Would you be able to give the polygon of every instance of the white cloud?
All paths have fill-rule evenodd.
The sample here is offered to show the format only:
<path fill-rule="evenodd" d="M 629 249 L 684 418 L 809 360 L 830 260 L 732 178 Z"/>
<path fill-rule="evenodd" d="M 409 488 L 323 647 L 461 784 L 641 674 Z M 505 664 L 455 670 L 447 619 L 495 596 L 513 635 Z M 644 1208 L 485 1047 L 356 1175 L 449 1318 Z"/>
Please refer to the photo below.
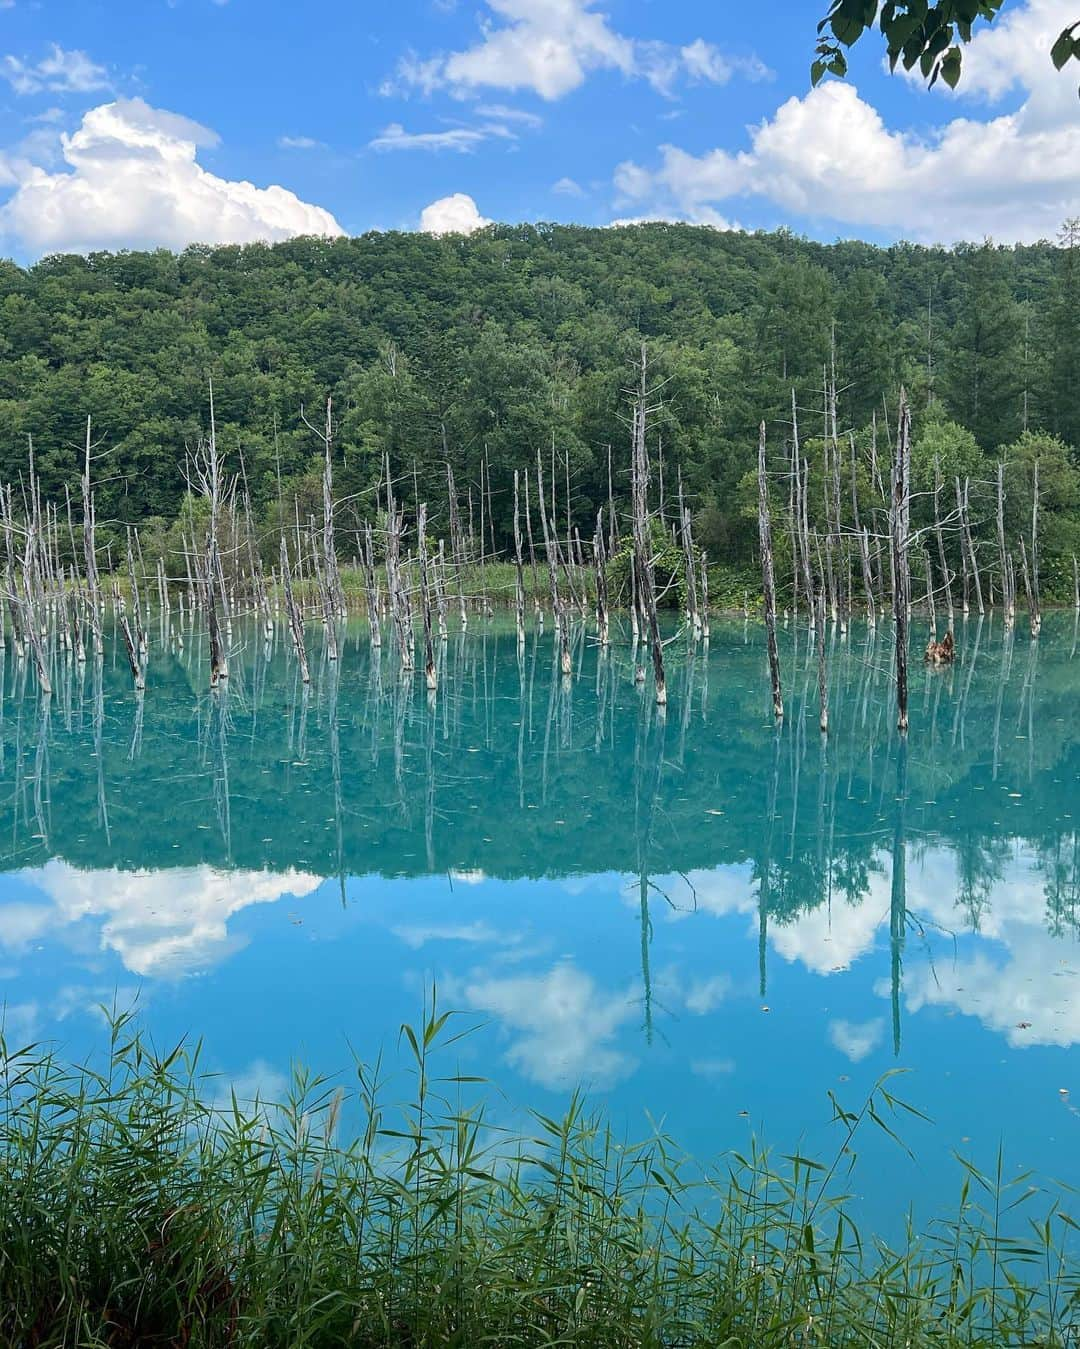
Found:
<path fill-rule="evenodd" d="M 689 79 L 694 82 L 703 82 L 721 85 L 728 83 L 735 74 L 741 74 L 752 82 L 772 78 L 773 73 L 755 55 L 748 58 L 728 56 L 713 44 L 699 38 L 693 42 L 682 47 L 680 51 L 681 62 Z"/>
<path fill-rule="evenodd" d="M 982 97 L 991 103 L 1018 89 L 1027 94 L 1023 116 L 1028 127 L 1077 120 L 1076 74 L 1068 67 L 1059 72 L 1054 70 L 1047 53 L 1062 30 L 1077 20 L 1076 0 L 1030 0 L 1025 4 L 1010 8 L 991 25 L 983 26 L 964 52 L 961 81 L 954 95 L 943 88 L 944 97 L 958 100 Z M 904 75 L 921 88 L 923 81 L 917 67 Z"/>
<path fill-rule="evenodd" d="M 384 83 L 383 93 L 395 93 L 412 88 L 428 94 L 442 87 L 464 95 L 483 88 L 532 91 L 547 101 L 557 100 L 581 86 L 592 72 L 606 70 L 649 81 L 660 93 L 669 93 L 677 78 L 684 73 L 694 79 L 715 78 L 702 72 L 706 66 L 719 70 L 720 53 L 710 46 L 711 61 L 706 60 L 701 40 L 681 49 L 663 42 L 633 39 L 614 31 L 607 16 L 595 9 L 595 0 L 485 0 L 495 19 L 483 22 L 481 40 L 465 50 L 423 59 L 410 52 L 399 64 L 395 78 Z M 760 61 L 730 61 L 728 75 L 736 70 L 763 71 Z"/>
<path fill-rule="evenodd" d="M 979 918 L 978 945 L 950 961 L 906 969 L 904 983 L 906 1005 L 913 1013 L 925 1006 L 947 1007 L 978 1018 L 985 1026 L 1003 1034 L 1014 1049 L 1036 1044 L 1068 1047 L 1080 1043 L 1080 945 L 1051 936 L 1046 930 L 1046 879 L 1034 855 L 1019 847 L 1004 867 L 1000 880 L 993 885 Z M 955 859 L 949 852 L 934 850 L 909 875 L 909 907 L 948 930 L 960 925 L 954 899 L 960 888 Z"/>
<path fill-rule="evenodd" d="M 580 185 L 572 178 L 564 176 L 554 183 L 551 190 L 557 194 L 579 198 L 585 195 L 584 191 Z"/>
<path fill-rule="evenodd" d="M 0 946 L 17 952 L 22 951 L 48 931 L 54 920 L 54 911 L 47 906 L 16 901 L 0 905 Z"/>
<path fill-rule="evenodd" d="M 237 1076 L 218 1078 L 211 1105 L 221 1111 L 230 1111 L 234 1097 L 242 1112 L 249 1114 L 252 1106 L 278 1106 L 287 1101 L 292 1083 L 290 1078 L 263 1059 L 254 1060 Z"/>
<path fill-rule="evenodd" d="M 416 950 L 433 941 L 443 941 L 496 945 L 513 944 L 518 938 L 502 934 L 481 919 L 467 924 L 404 925 L 391 928 L 392 933 L 412 949 Z"/>
<path fill-rule="evenodd" d="M 794 216 L 886 231 L 894 236 L 948 242 L 992 235 L 1001 239 L 1028 240 L 1054 236 L 1061 220 L 1080 211 L 1080 121 L 1075 114 L 1075 76 L 1067 73 L 1072 101 L 1066 114 L 1043 47 L 1039 73 L 1022 65 L 1020 78 L 1030 80 L 1028 100 L 1017 110 L 983 121 L 960 116 L 924 136 L 890 128 L 852 84 L 831 82 L 784 102 L 775 114 L 750 130 L 750 148 L 735 152 L 720 148 L 696 156 L 672 144 L 661 146 L 660 166 L 650 169 L 629 161 L 617 167 L 614 182 L 620 205 L 643 206 L 648 214 L 680 215 L 703 223 L 715 223 L 717 208 L 734 200 L 758 198 Z M 971 45 L 971 91 L 1004 92 L 1009 47 L 993 50 L 979 46 L 980 38 Z M 1061 0 L 1032 0 L 1042 11 Z M 1002 41 L 1017 43 L 1016 24 Z M 1040 79 L 1053 87 L 1053 94 L 1043 92 Z"/>
<path fill-rule="evenodd" d="M 329 212 L 304 202 L 282 186 L 259 188 L 248 182 L 223 179 L 207 172 L 197 162 L 197 148 L 217 144 L 216 134 L 179 115 L 152 108 L 139 98 L 105 104 L 86 112 L 76 133 L 61 137 L 62 154 L 69 170 L 53 173 L 28 162 L 16 165 L 17 191 L 0 210 L 0 233 L 15 237 L 31 251 L 83 251 L 111 247 L 182 247 L 195 241 L 212 244 L 279 240 L 303 234 L 340 235 L 342 230 Z"/>
<path fill-rule="evenodd" d="M 279 148 L 290 150 L 310 150 L 325 147 L 323 142 L 307 136 L 291 136 L 283 135 L 278 138 L 277 144 Z"/>
<path fill-rule="evenodd" d="M 105 69 L 90 59 L 85 52 L 78 50 L 66 50 L 53 43 L 49 55 L 36 64 L 30 64 L 12 55 L 5 56 L 0 64 L 0 73 L 8 82 L 17 95 L 28 95 L 46 91 L 61 93 L 86 93 L 108 88 L 108 81 Z"/>
<path fill-rule="evenodd" d="M 732 988 L 731 977 L 725 974 L 719 974 L 703 980 L 694 980 L 685 995 L 685 1005 L 688 1011 L 697 1015 L 704 1015 L 714 1010 L 730 995 Z"/>
<path fill-rule="evenodd" d="M 882 895 L 883 886 L 880 877 L 874 877 L 866 895 L 857 903 L 821 904 L 800 914 L 792 920 L 772 923 L 769 933 L 770 940 L 779 954 L 791 963 L 798 962 L 808 969 L 822 975 L 846 969 L 873 948 L 879 928 L 887 929 L 889 909 L 887 895 Z"/>
<path fill-rule="evenodd" d="M 547 973 L 504 978 L 475 975 L 446 991 L 450 999 L 498 1017 L 511 1039 L 506 1060 L 527 1077 L 554 1091 L 581 1083 L 602 1089 L 630 1073 L 635 1061 L 612 1044 L 622 1025 L 640 1015 L 640 1001 L 631 989 L 607 994 L 599 989 L 591 976 L 568 963 L 559 963 Z"/>
<path fill-rule="evenodd" d="M 273 903 L 288 895 L 303 896 L 315 890 L 322 881 L 317 877 L 294 871 L 279 873 L 243 871 L 219 872 L 206 865 L 155 872 L 134 872 L 115 870 L 81 871 L 56 858 L 41 868 L 20 873 L 20 879 L 46 894 L 52 906 L 17 904 L 0 906 L 0 942 L 16 949 L 81 921 L 92 920 L 100 926 L 100 948 L 114 950 L 128 970 L 142 976 L 169 976 L 202 967 L 228 953 L 232 943 L 226 923 L 233 914 L 255 903 Z"/>
<path fill-rule="evenodd" d="M 543 118 L 536 114 L 523 110 L 510 107 L 504 104 L 481 104 L 476 106 L 475 111 L 478 116 L 506 122 L 517 123 L 532 129 L 539 129 L 543 124 Z"/>
<path fill-rule="evenodd" d="M 485 131 L 473 128 L 458 127 L 439 132 L 410 133 L 399 123 L 391 123 L 377 136 L 369 142 L 369 147 L 379 151 L 422 150 L 436 152 L 446 150 L 462 153 L 471 152 L 488 137 Z"/>
<path fill-rule="evenodd" d="M 859 1062 L 870 1054 L 881 1042 L 884 1034 L 885 1024 L 883 1019 L 874 1019 L 864 1022 L 852 1022 L 842 1019 L 829 1022 L 828 1033 L 830 1042 L 853 1063 Z"/>
<path fill-rule="evenodd" d="M 442 73 L 443 81 L 453 86 L 476 88 L 531 89 L 546 100 L 558 99 L 581 85 L 591 70 L 612 68 L 630 76 L 634 68 L 634 44 L 610 28 L 607 17 L 594 11 L 589 0 L 488 0 L 489 8 L 506 23 L 502 27 L 486 26 L 483 41 L 470 49 L 447 56 Z"/>
<path fill-rule="evenodd" d="M 31 1001 L 17 1004 L 0 1004 L 0 1036 L 4 1040 L 8 1053 L 15 1053 L 35 1038 L 40 1018 L 40 1009 L 37 1002 Z"/>
<path fill-rule="evenodd" d="M 905 1005 L 913 1013 L 928 1005 L 949 1008 L 977 1018 L 984 1026 L 1002 1034 L 1013 1049 L 1045 1044 L 1069 1049 L 1080 1042 L 1080 953 L 1032 925 L 1008 924 L 1004 930 L 1005 955 L 999 959 L 993 948 L 981 947 L 970 956 L 935 971 L 923 965 L 904 974 Z M 1070 964 L 1062 966 L 1062 950 L 1071 956 Z"/>
<path fill-rule="evenodd" d="M 455 193 L 432 202 L 422 210 L 420 221 L 420 231 L 437 235 L 450 234 L 469 234 L 490 225 L 491 221 L 481 216 L 473 198 L 466 193 Z"/>

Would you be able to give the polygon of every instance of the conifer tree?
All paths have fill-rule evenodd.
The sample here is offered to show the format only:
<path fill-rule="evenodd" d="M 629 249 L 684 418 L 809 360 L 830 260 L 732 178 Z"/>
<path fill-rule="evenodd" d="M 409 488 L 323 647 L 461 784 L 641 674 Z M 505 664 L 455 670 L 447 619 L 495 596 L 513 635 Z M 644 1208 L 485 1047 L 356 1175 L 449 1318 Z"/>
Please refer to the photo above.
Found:
<path fill-rule="evenodd" d="M 1065 223 L 1059 236 L 1060 253 L 1048 313 L 1047 387 L 1045 401 L 1050 429 L 1068 444 L 1080 448 L 1080 218 L 1073 218 Z"/>
<path fill-rule="evenodd" d="M 1010 292 L 999 251 L 988 242 L 978 250 L 973 262 L 971 277 L 953 334 L 947 384 L 949 410 L 955 419 L 968 428 L 985 450 L 1012 439 L 1021 430 L 1023 318 L 1020 307 Z"/>

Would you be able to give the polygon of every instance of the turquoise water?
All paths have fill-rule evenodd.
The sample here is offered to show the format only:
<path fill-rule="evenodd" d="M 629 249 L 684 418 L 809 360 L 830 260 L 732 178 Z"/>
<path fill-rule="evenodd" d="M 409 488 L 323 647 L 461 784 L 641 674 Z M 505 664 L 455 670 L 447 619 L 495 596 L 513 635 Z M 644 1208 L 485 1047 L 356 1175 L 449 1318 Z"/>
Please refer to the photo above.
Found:
<path fill-rule="evenodd" d="M 523 654 L 501 618 L 449 636 L 433 700 L 420 672 L 403 681 L 386 646 L 374 665 L 364 626 L 350 627 L 337 666 L 324 661 L 320 631 L 310 631 L 313 684 L 304 690 L 282 630 L 268 647 L 255 626 L 237 625 L 228 691 L 210 694 L 200 633 L 185 627 L 183 649 L 154 624 L 145 697 L 133 694 L 121 646 L 110 643 L 102 669 L 58 662 L 48 706 L 8 645 L 3 666 L 0 784 L 0 976 L 8 1040 L 53 1039 L 80 1056 L 103 1044 L 102 1003 L 136 1004 L 159 1042 L 200 1036 L 223 1095 L 281 1092 L 294 1060 L 331 1073 L 384 1046 L 392 1062 L 399 1023 L 416 1019 L 427 987 L 480 1026 L 455 1048 L 456 1062 L 499 1083 L 494 1116 L 514 1120 L 529 1106 L 552 1113 L 579 1083 L 634 1136 L 656 1120 L 699 1157 L 744 1145 L 751 1129 L 783 1148 L 830 1149 L 829 1090 L 851 1105 L 889 1068 L 910 1070 L 896 1089 L 933 1119 L 902 1123 L 914 1161 L 882 1136 L 865 1136 L 856 1187 L 873 1219 L 887 1225 L 910 1202 L 929 1216 L 960 1183 L 954 1152 L 989 1166 L 1001 1141 L 1008 1165 L 1080 1185 L 1080 928 L 1080 661 L 1073 615 L 1049 615 L 1038 643 L 988 617 L 960 627 L 958 665 L 940 673 L 913 662 L 910 733 L 904 745 L 894 730 L 889 627 L 830 634 L 830 736 L 817 732 L 816 665 L 804 631 L 780 633 L 788 717 L 774 730 L 760 626 L 717 623 L 706 650 L 671 632 L 667 716 L 634 681 L 630 647 L 617 641 L 606 657 L 579 631 L 571 680 L 561 678 L 551 634 L 530 633 Z"/>

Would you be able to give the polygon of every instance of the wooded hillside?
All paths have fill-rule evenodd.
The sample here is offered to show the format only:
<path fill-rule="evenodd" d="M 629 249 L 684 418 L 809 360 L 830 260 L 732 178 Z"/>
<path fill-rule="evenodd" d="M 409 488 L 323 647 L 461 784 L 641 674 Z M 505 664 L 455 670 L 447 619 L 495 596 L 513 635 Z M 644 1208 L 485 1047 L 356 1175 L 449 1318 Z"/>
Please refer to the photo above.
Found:
<path fill-rule="evenodd" d="M 803 438 L 824 427 L 824 374 L 835 365 L 841 435 L 852 429 L 861 445 L 876 412 L 884 445 L 900 385 L 906 385 L 915 416 L 914 474 L 927 485 L 935 454 L 948 481 L 957 472 L 990 483 L 1003 446 L 1008 460 L 1041 458 L 1047 561 L 1080 550 L 1080 224 L 1064 230 L 1060 246 L 934 248 L 813 243 L 787 234 L 726 233 L 691 226 L 650 224 L 614 229 L 543 226 L 495 227 L 467 238 L 387 233 L 333 241 L 48 258 L 27 270 L 0 261 L 0 478 L 19 482 L 31 436 L 44 492 L 58 498 L 78 480 L 87 415 L 105 456 L 96 467 L 99 523 L 139 523 L 146 547 L 183 506 L 185 453 L 205 429 L 207 376 L 214 376 L 219 441 L 234 472 L 244 466 L 256 510 L 266 525 L 318 508 L 322 444 L 299 419 L 302 404 L 317 421 L 329 393 L 337 414 L 335 480 L 347 524 L 376 510 L 373 489 L 386 453 L 399 480 L 418 480 L 420 500 L 444 501 L 448 460 L 462 496 L 478 488 L 486 462 L 497 546 L 510 542 L 513 469 L 554 450 L 561 501 L 568 467 L 575 523 L 591 538 L 597 507 L 607 502 L 609 446 L 617 497 L 628 492 L 630 361 L 646 338 L 653 372 L 663 381 L 664 412 L 652 423 L 650 452 L 672 486 L 679 470 L 697 517 L 696 536 L 715 561 L 745 562 L 756 547 L 753 475 L 760 419 L 780 452 L 796 390 Z M 1030 512 L 1030 495 L 1016 491 L 1017 511 Z"/>

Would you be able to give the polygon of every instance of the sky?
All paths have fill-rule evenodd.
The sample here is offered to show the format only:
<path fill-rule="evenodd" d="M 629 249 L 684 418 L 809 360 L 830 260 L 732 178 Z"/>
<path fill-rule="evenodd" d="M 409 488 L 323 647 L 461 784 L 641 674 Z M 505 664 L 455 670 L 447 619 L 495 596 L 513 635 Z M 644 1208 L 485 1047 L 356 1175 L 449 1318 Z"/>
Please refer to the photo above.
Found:
<path fill-rule="evenodd" d="M 315 0 L 0 0 L 0 253 L 26 263 L 52 252 L 234 242 L 397 229 L 468 232 L 490 222 L 557 221 L 602 226 L 643 219 L 680 220 L 723 228 L 788 228 L 819 239 L 938 242 L 1053 239 L 1064 219 L 1080 214 L 1080 103 L 1077 70 L 1054 73 L 1047 53 L 1054 37 L 1078 16 L 1078 0 L 1006 0 L 1001 18 L 974 38 L 958 94 L 885 70 L 881 41 L 868 37 L 854 49 L 849 79 L 808 86 L 819 7 L 802 0 L 737 5 L 719 0 Z"/>

